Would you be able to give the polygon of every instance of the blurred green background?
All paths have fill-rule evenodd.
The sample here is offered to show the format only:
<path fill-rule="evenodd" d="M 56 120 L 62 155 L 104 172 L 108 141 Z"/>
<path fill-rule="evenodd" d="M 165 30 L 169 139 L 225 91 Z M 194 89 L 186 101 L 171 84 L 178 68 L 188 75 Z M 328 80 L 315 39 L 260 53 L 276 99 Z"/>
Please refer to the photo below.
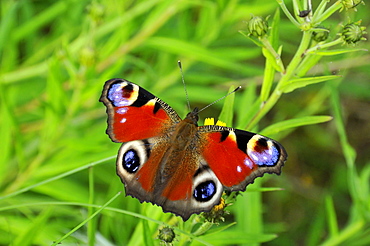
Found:
<path fill-rule="evenodd" d="M 105 81 L 113 77 L 124 78 L 142 86 L 169 104 L 183 117 L 187 114 L 186 99 L 177 62 L 181 60 L 192 107 L 202 107 L 226 94 L 231 85 L 241 85 L 245 91 L 236 93 L 234 108 L 236 121 L 241 118 L 258 95 L 263 79 L 265 60 L 259 47 L 237 31 L 247 29 L 246 23 L 252 16 L 272 17 L 280 5 L 274 0 L 169 1 L 165 0 L 133 1 L 104 0 L 100 1 L 74 0 L 57 1 L 1 0 L 0 5 L 1 15 L 0 28 L 0 245 L 50 245 L 91 215 L 95 210 L 86 204 L 103 205 L 124 187 L 115 173 L 115 156 L 120 145 L 111 142 L 105 133 L 106 119 L 105 107 L 98 101 Z M 257 245 L 264 242 L 268 245 L 370 245 L 369 152 L 370 142 L 370 55 L 365 50 L 353 53 L 323 58 L 308 74 L 312 76 L 335 74 L 344 76 L 338 80 L 312 85 L 282 96 L 277 104 L 259 123 L 259 127 L 250 130 L 258 131 L 274 123 L 299 116 L 320 115 L 334 115 L 334 120 L 326 123 L 295 128 L 268 136 L 284 144 L 289 156 L 281 176 L 267 175 L 257 182 L 265 187 L 280 187 L 282 191 L 262 192 L 253 185 L 229 209 L 231 213 L 221 227 L 236 221 L 237 224 L 217 234 L 220 245 Z M 64 241 L 63 245 L 158 245 L 158 224 L 111 210 L 104 210 Z M 120 195 L 108 207 L 139 213 L 173 225 L 170 214 L 163 214 L 160 208 Z M 342 24 L 362 19 L 362 26 L 369 26 L 369 3 L 335 14 L 323 24 L 332 30 L 330 36 L 335 38 Z M 283 46 L 282 60 L 287 64 L 297 49 L 302 33 L 281 13 L 279 44 Z M 221 102 L 202 112 L 201 117 L 218 117 L 223 103 Z M 191 244 L 183 234 L 176 232 L 179 239 L 174 244 Z M 193 227 L 180 222 L 177 228 L 191 234 Z M 356 47 L 369 49 L 370 45 L 367 41 L 358 43 Z M 255 195 L 263 198 L 256 204 L 249 201 Z M 262 221 L 252 217 L 261 212 Z M 94 163 L 95 167 L 87 168 L 88 163 Z M 287 6 L 291 9 L 291 1 L 286 1 Z M 320 1 L 313 1 L 314 9 Z"/>

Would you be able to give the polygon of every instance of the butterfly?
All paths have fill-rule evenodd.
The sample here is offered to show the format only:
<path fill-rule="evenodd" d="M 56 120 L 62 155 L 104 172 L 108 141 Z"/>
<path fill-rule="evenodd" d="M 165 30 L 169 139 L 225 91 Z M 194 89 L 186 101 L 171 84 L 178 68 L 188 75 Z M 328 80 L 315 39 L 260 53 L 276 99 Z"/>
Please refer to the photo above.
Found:
<path fill-rule="evenodd" d="M 269 138 L 253 133 L 233 128 L 215 125 L 198 126 L 198 109 L 191 110 L 183 120 L 169 105 L 140 86 L 123 79 L 113 79 L 106 81 L 100 100 L 107 107 L 108 121 L 108 127 L 106 132 L 113 142 L 123 143 L 119 150 L 116 162 L 117 174 L 125 185 L 126 195 L 136 198 L 141 202 L 149 202 L 161 206 L 164 212 L 170 212 L 182 217 L 185 222 L 191 215 L 209 211 L 216 205 L 220 203 L 221 196 L 224 190 L 233 191 L 244 191 L 246 186 L 265 173 L 273 173 L 280 174 L 283 165 L 287 158 L 287 153 L 281 144 Z"/>

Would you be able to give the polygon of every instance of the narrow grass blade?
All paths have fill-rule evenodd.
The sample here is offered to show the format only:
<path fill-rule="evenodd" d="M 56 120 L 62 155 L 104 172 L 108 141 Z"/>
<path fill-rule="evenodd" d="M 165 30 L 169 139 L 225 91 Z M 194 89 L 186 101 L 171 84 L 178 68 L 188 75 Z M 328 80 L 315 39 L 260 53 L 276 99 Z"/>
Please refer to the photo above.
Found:
<path fill-rule="evenodd" d="M 278 64 L 277 63 L 277 58 L 273 56 L 269 56 L 270 53 L 265 50 L 267 49 L 262 49 L 263 53 L 266 58 L 265 66 L 263 83 L 262 84 L 261 93 L 260 95 L 261 101 L 265 101 L 268 99 L 271 90 L 275 75 L 275 70 L 280 71 L 281 70 Z M 281 9 L 277 8 L 276 12 L 275 12 L 271 26 L 270 34 L 269 36 L 269 40 L 271 44 L 271 48 L 276 50 L 279 40 L 279 34 L 280 14 L 280 10 Z M 278 58 L 280 61 L 281 62 L 280 58 Z"/>
<path fill-rule="evenodd" d="M 327 76 L 311 77 L 305 78 L 293 79 L 289 81 L 281 87 L 281 91 L 285 92 L 283 93 L 288 93 L 293 91 L 299 88 L 305 87 L 305 86 L 318 83 L 323 82 L 330 80 L 336 79 L 342 77 L 339 75 L 331 75 Z"/>
<path fill-rule="evenodd" d="M 145 246 L 154 246 L 153 239 L 153 235 L 151 233 L 150 226 L 149 228 L 148 221 L 146 220 L 142 220 L 143 228 L 143 235 Z"/>
<path fill-rule="evenodd" d="M 30 190 L 36 187 L 52 182 L 52 181 L 60 179 L 86 169 L 92 166 L 102 164 L 108 160 L 110 160 L 116 158 L 116 156 L 112 156 L 89 164 L 83 166 L 72 170 L 61 174 L 56 176 L 49 179 L 44 180 L 38 183 L 31 185 L 12 193 L 0 197 L 0 201 L 1 200 L 8 198 L 13 197 L 17 195 L 21 194 Z"/>
<path fill-rule="evenodd" d="M 344 54 L 353 52 L 364 51 L 368 51 L 367 49 L 359 48 L 351 48 L 353 49 L 347 48 L 349 49 L 344 49 L 326 50 L 316 50 L 308 53 L 312 54 L 324 56 L 330 56 Z"/>
<path fill-rule="evenodd" d="M 285 120 L 269 126 L 270 127 L 267 127 L 261 131 L 261 134 L 269 136 L 288 129 L 299 127 L 299 126 L 310 125 L 327 122 L 333 119 L 332 118 L 331 116 L 306 116 L 300 118 Z"/>
<path fill-rule="evenodd" d="M 15 240 L 14 239 L 13 245 L 27 246 L 28 245 L 36 245 L 37 243 L 37 236 L 41 233 L 40 228 L 45 228 L 47 225 L 48 221 L 52 215 L 53 213 L 53 209 L 49 207 L 36 217 L 33 221 L 34 222 L 27 227 L 29 228 L 24 228 L 23 232 L 19 234 Z"/>
<path fill-rule="evenodd" d="M 52 246 L 56 246 L 62 242 L 65 239 L 84 225 L 89 221 L 95 217 L 97 215 L 106 207 L 118 197 L 121 193 L 122 192 L 119 192 L 107 202 L 102 206 L 93 214 L 83 221 L 69 232 L 66 234 L 64 236 L 53 243 Z"/>
<path fill-rule="evenodd" d="M 260 106 L 260 100 L 257 100 L 256 94 L 257 90 L 257 84 L 253 82 L 246 87 L 244 89 L 241 93 L 242 95 L 237 98 L 239 99 L 238 104 L 239 105 L 236 109 L 238 113 L 236 128 L 245 129 L 243 128 L 247 125 L 258 110 Z"/>
<path fill-rule="evenodd" d="M 0 54 L 2 53 L 6 42 L 9 42 L 9 37 L 11 37 L 11 32 L 12 32 L 17 28 L 12 28 L 15 24 L 17 15 L 16 12 L 19 5 L 19 2 L 15 2 L 11 4 L 8 9 L 2 9 L 3 13 L 0 24 Z"/>
<path fill-rule="evenodd" d="M 326 212 L 327 219 L 328 223 L 329 233 L 330 231 L 330 237 L 334 237 L 338 235 L 338 225 L 337 218 L 334 205 L 333 202 L 333 200 L 331 196 L 327 196 L 325 200 Z"/>
<path fill-rule="evenodd" d="M 227 126 L 231 126 L 233 121 L 233 119 L 234 109 L 233 111 L 234 105 L 235 93 L 233 93 L 231 94 L 225 98 L 225 102 L 223 105 L 222 111 L 221 112 L 219 116 L 219 119 L 224 122 L 225 122 Z M 235 86 L 231 86 L 228 92 L 230 93 L 231 92 L 235 90 Z"/>

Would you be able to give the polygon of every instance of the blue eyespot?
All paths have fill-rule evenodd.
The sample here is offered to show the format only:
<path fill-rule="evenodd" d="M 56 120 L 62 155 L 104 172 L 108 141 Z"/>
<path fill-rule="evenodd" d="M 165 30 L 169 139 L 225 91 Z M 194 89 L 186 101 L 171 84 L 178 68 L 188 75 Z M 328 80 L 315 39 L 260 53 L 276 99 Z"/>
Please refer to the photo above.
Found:
<path fill-rule="evenodd" d="M 136 151 L 132 149 L 130 149 L 123 155 L 123 159 L 122 166 L 127 172 L 131 173 L 135 173 L 139 169 L 140 163 L 140 159 Z"/>
<path fill-rule="evenodd" d="M 123 87 L 119 84 L 112 84 L 108 91 L 108 95 L 107 96 L 114 106 L 118 107 L 127 106 L 131 104 L 130 97 L 132 90 L 128 90 L 132 88 L 126 88 L 129 86 Z"/>
<path fill-rule="evenodd" d="M 272 145 L 265 149 L 263 149 L 259 151 L 249 151 L 249 156 L 257 165 L 262 166 L 273 166 L 277 164 L 279 157 L 279 152 L 276 147 Z"/>
<path fill-rule="evenodd" d="M 194 193 L 193 195 L 196 200 L 201 202 L 205 202 L 211 200 L 214 195 L 215 195 L 216 191 L 216 186 L 214 182 L 212 181 L 206 181 L 202 183 L 201 183 L 194 189 Z"/>

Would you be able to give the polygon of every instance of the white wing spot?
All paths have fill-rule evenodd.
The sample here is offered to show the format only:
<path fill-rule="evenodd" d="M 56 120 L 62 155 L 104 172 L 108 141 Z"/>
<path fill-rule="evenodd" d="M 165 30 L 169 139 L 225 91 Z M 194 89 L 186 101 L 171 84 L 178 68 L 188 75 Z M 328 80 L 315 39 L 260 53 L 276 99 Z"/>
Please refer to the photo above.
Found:
<path fill-rule="evenodd" d="M 259 159 L 257 155 L 253 153 L 250 153 L 250 155 L 254 161 L 255 159 L 256 163 Z"/>
<path fill-rule="evenodd" d="M 250 160 L 249 158 L 245 158 L 244 163 L 245 165 L 251 169 L 253 168 L 253 164 Z"/>
<path fill-rule="evenodd" d="M 127 107 L 124 107 L 122 108 L 117 109 L 116 113 L 117 112 L 119 114 L 123 114 L 127 113 L 128 110 Z"/>
<path fill-rule="evenodd" d="M 239 174 L 242 170 L 243 169 L 239 166 L 237 166 L 237 172 L 239 172 Z"/>
<path fill-rule="evenodd" d="M 117 97 L 116 100 L 117 98 L 118 103 L 116 103 L 120 106 L 127 106 L 132 104 L 129 100 L 123 99 Z M 122 101 L 119 101 L 120 100 Z"/>

